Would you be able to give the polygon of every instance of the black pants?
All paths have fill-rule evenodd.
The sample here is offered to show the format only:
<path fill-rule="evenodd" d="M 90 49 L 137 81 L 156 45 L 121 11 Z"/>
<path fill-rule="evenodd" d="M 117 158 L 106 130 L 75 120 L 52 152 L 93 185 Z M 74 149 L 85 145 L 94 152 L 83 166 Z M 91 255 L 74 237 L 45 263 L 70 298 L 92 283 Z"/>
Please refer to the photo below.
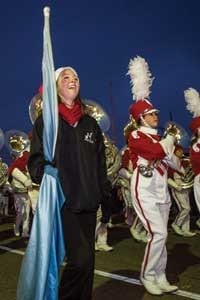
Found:
<path fill-rule="evenodd" d="M 59 300 L 92 300 L 92 292 L 94 273 L 95 251 L 95 238 L 96 216 L 96 212 L 84 213 L 74 213 L 64 207 L 63 206 L 62 212 L 62 216 L 63 232 L 65 243 L 67 260 L 67 264 L 63 272 L 60 284 L 59 293 Z"/>

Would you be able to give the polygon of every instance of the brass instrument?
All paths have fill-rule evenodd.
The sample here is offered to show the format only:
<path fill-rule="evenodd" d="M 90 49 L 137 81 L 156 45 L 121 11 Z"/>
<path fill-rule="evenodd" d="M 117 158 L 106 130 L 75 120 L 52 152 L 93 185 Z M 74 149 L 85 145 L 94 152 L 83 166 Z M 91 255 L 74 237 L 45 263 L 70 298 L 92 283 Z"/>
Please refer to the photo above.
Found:
<path fill-rule="evenodd" d="M 166 135 L 170 135 L 174 137 L 175 137 L 176 143 L 179 143 L 181 138 L 181 130 L 179 126 L 173 122 L 169 122 L 166 127 L 164 134 L 164 137 L 166 137 Z"/>
<path fill-rule="evenodd" d="M 15 158 L 21 157 L 24 151 L 29 151 L 30 141 L 27 134 L 22 131 L 16 130 L 10 130 L 5 133 L 5 137 L 6 145 L 9 150 L 11 155 Z M 17 192 L 22 193 L 27 192 L 27 189 L 21 182 L 14 178 L 12 178 L 11 185 L 12 188 L 14 192 Z M 29 176 L 28 173 L 28 169 L 24 174 L 24 175 Z"/>
<path fill-rule="evenodd" d="M 42 105 L 43 105 L 42 101 L 42 97 L 39 92 L 38 94 L 35 95 L 31 100 L 29 106 L 29 116 L 32 124 L 34 124 L 35 120 L 42 114 Z"/>
<path fill-rule="evenodd" d="M 138 125 L 134 118 L 131 115 L 130 118 L 128 122 L 125 126 L 123 130 L 124 138 L 125 136 L 126 141 L 128 141 L 128 138 L 132 131 L 136 130 L 138 127 Z"/>
<path fill-rule="evenodd" d="M 11 154 L 20 155 L 30 144 L 30 142 L 28 136 L 25 132 L 18 130 L 10 130 L 5 133 L 6 143 L 6 145 L 9 150 Z"/>
<path fill-rule="evenodd" d="M 163 136 L 164 138 L 168 134 L 175 137 L 175 144 L 177 144 L 181 146 L 183 148 L 188 148 L 190 144 L 190 139 L 189 135 L 185 129 L 179 124 L 171 121 L 167 123 L 165 127 L 166 128 Z"/>
<path fill-rule="evenodd" d="M 185 173 L 181 178 L 181 182 L 182 180 L 181 185 L 182 189 L 188 189 L 192 187 L 194 182 L 194 174 L 192 170 L 192 166 L 190 160 L 191 159 L 187 156 L 185 156 L 181 159 L 183 163 L 187 163 L 187 167 L 185 169 Z"/>
<path fill-rule="evenodd" d="M 107 174 L 112 184 L 115 179 L 116 179 L 119 168 L 120 170 L 121 164 L 121 156 L 118 149 L 112 141 L 104 134 L 103 137 L 104 135 L 105 152 L 106 156 Z"/>
<path fill-rule="evenodd" d="M 87 99 L 83 99 L 83 101 L 82 101 L 85 106 L 85 113 L 91 116 L 96 120 L 100 127 L 103 133 L 108 131 L 110 127 L 110 119 L 106 112 L 105 111 L 100 105 L 100 104 L 92 100 Z"/>
<path fill-rule="evenodd" d="M 5 143 L 11 154 L 16 155 L 14 156 L 19 156 L 23 151 L 29 147 L 30 143 L 29 139 L 27 134 L 21 131 L 17 130 L 10 130 L 5 133 Z"/>
<path fill-rule="evenodd" d="M 185 129 L 178 124 L 170 121 L 167 125 L 166 128 L 164 135 L 169 134 L 175 137 L 176 141 L 176 143 L 182 147 L 183 148 L 189 148 L 190 142 L 190 138 L 188 134 Z M 181 184 L 182 189 L 188 189 L 192 187 L 193 186 L 194 178 L 194 174 L 192 170 L 192 166 L 191 165 L 189 156 L 185 156 L 181 157 L 182 164 L 187 164 L 187 166 L 185 169 L 185 174 L 181 177 L 181 181 L 180 186 Z"/>
<path fill-rule="evenodd" d="M 23 137 L 14 135 L 14 137 L 13 135 L 10 139 L 10 145 L 13 150 L 20 153 L 22 151 L 23 151 L 26 146 L 26 141 Z"/>

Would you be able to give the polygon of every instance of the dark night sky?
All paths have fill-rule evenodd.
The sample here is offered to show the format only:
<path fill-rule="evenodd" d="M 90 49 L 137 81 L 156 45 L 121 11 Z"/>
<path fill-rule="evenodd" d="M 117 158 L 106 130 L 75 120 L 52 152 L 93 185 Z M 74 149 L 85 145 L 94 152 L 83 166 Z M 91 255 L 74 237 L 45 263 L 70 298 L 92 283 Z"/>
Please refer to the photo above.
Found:
<path fill-rule="evenodd" d="M 32 1 L 13 1 L 1 2 L 0 23 L 1 46 L 0 51 L 1 79 L 1 122 L 0 127 L 3 131 L 16 129 L 28 132 L 32 126 L 29 118 L 28 109 L 31 98 L 36 94 L 38 88 L 42 81 L 41 69 L 43 46 L 43 6 L 48 5 L 51 9 L 51 34 L 55 67 L 70 65 L 76 69 L 79 74 L 81 82 L 81 94 L 83 98 L 87 98 L 98 102 L 103 106 L 114 122 L 114 129 L 110 137 L 115 137 L 119 147 L 123 146 L 123 128 L 128 119 L 128 108 L 132 102 L 132 98 L 127 69 L 130 58 L 139 55 L 145 58 L 155 79 L 152 87 L 151 100 L 153 104 L 161 110 L 160 126 L 164 126 L 172 114 L 174 120 L 186 129 L 191 119 L 191 115 L 186 111 L 183 93 L 186 88 L 193 87 L 200 91 L 200 23 L 199 14 L 200 2 L 196 0 L 172 0 L 166 1 L 150 0 L 103 0 L 99 1 L 91 0 L 64 1 L 59 0 L 51 1 L 36 0 Z"/>

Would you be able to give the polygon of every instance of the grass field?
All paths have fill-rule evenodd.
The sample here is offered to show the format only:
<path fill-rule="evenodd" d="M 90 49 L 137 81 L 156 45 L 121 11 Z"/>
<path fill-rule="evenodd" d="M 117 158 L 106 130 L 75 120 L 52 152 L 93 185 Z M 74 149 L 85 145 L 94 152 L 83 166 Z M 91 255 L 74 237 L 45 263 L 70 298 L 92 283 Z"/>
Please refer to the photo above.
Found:
<path fill-rule="evenodd" d="M 114 247 L 114 251 L 110 252 L 97 252 L 96 257 L 95 274 L 93 300 L 132 300 L 159 299 L 158 296 L 152 296 L 147 293 L 139 282 L 139 273 L 145 245 L 137 242 L 131 237 L 128 227 L 125 225 L 117 225 L 113 228 L 109 229 L 109 243 Z M 179 300 L 190 299 L 200 299 L 200 231 L 198 231 L 196 236 L 188 238 L 181 237 L 174 234 L 169 227 L 169 234 L 167 246 L 168 250 L 168 263 L 167 274 L 169 281 L 178 285 L 180 289 L 176 294 L 166 294 L 160 297 L 162 300 L 175 299 Z M 13 217 L 5 218 L 0 226 L 0 300 L 15 300 L 17 280 L 23 255 L 28 241 L 27 239 L 17 238 L 13 236 Z"/>

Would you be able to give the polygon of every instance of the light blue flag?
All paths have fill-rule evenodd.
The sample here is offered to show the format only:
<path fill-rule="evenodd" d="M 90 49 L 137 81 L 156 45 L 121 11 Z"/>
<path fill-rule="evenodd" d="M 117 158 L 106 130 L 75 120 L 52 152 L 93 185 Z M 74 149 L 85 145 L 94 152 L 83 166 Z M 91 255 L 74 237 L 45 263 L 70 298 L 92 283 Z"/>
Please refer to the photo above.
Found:
<path fill-rule="evenodd" d="M 65 250 L 63 238 L 60 210 L 65 200 L 60 183 L 57 169 L 47 164 L 45 167 L 44 175 L 41 183 L 38 202 L 35 215 L 33 221 L 32 228 L 28 245 L 22 263 L 19 277 L 17 293 L 17 300 L 58 300 L 59 268 L 65 256 Z M 43 96 L 43 117 L 44 123 L 43 140 L 45 160 L 52 162 L 53 161 L 57 136 L 58 126 L 58 113 L 57 100 L 56 85 L 54 67 L 49 26 L 49 8 L 44 8 L 44 30 L 43 60 L 42 64 L 44 93 Z"/>

